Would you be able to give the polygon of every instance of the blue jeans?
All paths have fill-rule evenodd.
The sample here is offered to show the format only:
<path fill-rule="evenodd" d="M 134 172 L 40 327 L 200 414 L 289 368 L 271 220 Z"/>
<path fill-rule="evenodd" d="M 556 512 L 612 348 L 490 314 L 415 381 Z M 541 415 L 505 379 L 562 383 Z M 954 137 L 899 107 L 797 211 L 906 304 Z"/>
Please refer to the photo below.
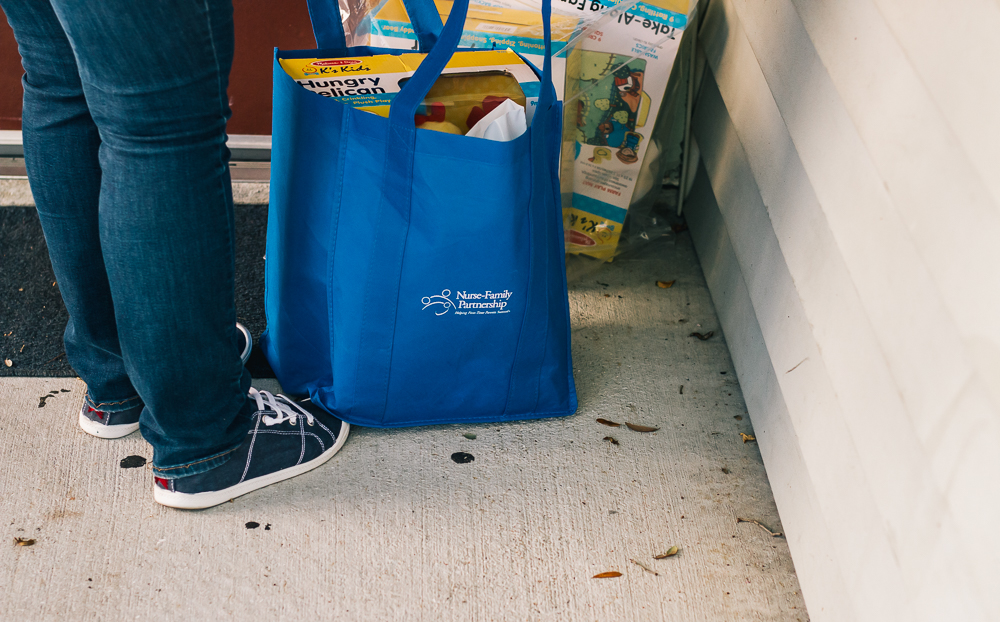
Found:
<path fill-rule="evenodd" d="M 230 113 L 226 92 L 234 45 L 231 0 L 102 0 L 96 3 L 67 0 L 0 0 L 18 43 L 24 69 L 23 135 L 27 172 L 60 290 L 70 316 L 65 335 L 66 358 L 88 386 L 87 402 L 103 411 L 119 411 L 145 404 L 139 421 L 142 435 L 154 448 L 153 465 L 157 477 L 174 478 L 202 472 L 224 463 L 245 438 L 255 406 L 246 396 L 252 379 L 240 361 L 234 299 L 234 220 L 225 129 Z"/>

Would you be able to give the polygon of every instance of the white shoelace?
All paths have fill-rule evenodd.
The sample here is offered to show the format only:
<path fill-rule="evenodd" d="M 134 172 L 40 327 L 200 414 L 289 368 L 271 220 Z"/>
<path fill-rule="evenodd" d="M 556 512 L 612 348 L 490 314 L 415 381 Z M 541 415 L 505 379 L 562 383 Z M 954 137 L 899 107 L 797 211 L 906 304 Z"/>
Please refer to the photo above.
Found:
<path fill-rule="evenodd" d="M 270 410 L 275 412 L 277 416 L 264 415 L 261 420 L 268 426 L 276 425 L 288 420 L 292 425 L 296 424 L 298 416 L 304 416 L 308 425 L 314 425 L 314 416 L 282 394 L 275 395 L 267 391 L 259 391 L 251 387 L 248 394 L 256 400 L 258 411 Z"/>

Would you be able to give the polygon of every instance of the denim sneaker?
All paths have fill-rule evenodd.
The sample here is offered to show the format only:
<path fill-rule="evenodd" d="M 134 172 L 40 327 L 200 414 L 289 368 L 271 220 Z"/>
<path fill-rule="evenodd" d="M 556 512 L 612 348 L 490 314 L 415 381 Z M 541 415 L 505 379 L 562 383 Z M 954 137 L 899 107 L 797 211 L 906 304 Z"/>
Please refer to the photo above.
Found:
<path fill-rule="evenodd" d="M 346 441 L 350 426 L 307 400 L 297 403 L 284 396 L 251 389 L 250 396 L 256 400 L 257 410 L 253 417 L 253 424 L 244 441 L 226 463 L 202 473 L 173 479 L 155 477 L 154 500 L 162 505 L 183 509 L 202 509 L 217 505 L 258 489 L 301 474 L 320 466 L 334 456 Z"/>
<path fill-rule="evenodd" d="M 89 405 L 89 400 L 85 399 L 79 415 L 79 426 L 87 433 L 100 438 L 120 438 L 128 435 L 138 430 L 139 426 L 138 420 L 144 406 L 140 400 L 137 405 L 122 411 L 106 411 L 97 409 Z"/>
<path fill-rule="evenodd" d="M 143 406 L 140 402 L 138 406 L 119 412 L 109 412 L 92 408 L 85 399 L 79 415 L 79 425 L 86 433 L 103 438 L 121 438 L 139 429 L 139 419 Z M 250 355 L 253 343 L 251 334 L 245 326 L 237 321 L 236 326 L 239 333 L 239 345 L 243 364 L 245 365 Z"/>

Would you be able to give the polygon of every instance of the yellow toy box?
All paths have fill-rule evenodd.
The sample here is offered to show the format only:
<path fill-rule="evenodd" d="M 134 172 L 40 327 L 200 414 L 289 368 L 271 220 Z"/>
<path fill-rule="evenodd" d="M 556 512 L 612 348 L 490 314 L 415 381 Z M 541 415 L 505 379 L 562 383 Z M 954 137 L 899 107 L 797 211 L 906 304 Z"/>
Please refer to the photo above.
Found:
<path fill-rule="evenodd" d="M 525 109 L 526 122 L 530 124 L 538 100 L 539 80 L 532 69 L 515 53 L 509 50 L 458 52 L 451 59 L 425 99 L 423 109 L 418 112 L 416 120 L 418 126 L 426 125 L 430 129 L 464 134 L 478 120 L 504 99 L 510 99 Z M 406 54 L 333 59 L 311 58 L 278 60 L 286 73 L 305 88 L 322 96 L 336 99 L 356 108 L 387 117 L 394 96 L 412 76 L 426 55 L 421 53 Z"/>
<path fill-rule="evenodd" d="M 618 250 L 619 239 L 644 166 L 654 123 L 658 116 L 681 35 L 687 23 L 688 0 L 648 0 L 636 3 L 613 19 L 592 29 L 570 56 L 567 67 L 562 186 L 564 223 L 568 253 L 585 255 L 604 260 L 611 260 Z M 603 9 L 608 0 L 578 0 L 590 10 L 592 3 Z"/>
<path fill-rule="evenodd" d="M 543 28 L 540 13 L 525 5 L 522 9 L 499 6 L 495 0 L 488 0 L 484 3 L 470 4 L 460 47 L 491 50 L 508 49 L 523 55 L 537 67 L 541 68 L 544 58 Z M 413 49 L 417 39 L 401 0 L 387 0 L 377 9 L 370 22 L 370 31 L 354 43 L 381 47 Z M 557 97 L 561 100 L 565 71 L 565 46 L 582 23 L 579 18 L 553 13 L 551 19 L 553 66 L 553 79 L 557 92 Z M 436 0 L 435 4 L 443 22 L 447 20 L 453 4 L 450 0 Z"/>

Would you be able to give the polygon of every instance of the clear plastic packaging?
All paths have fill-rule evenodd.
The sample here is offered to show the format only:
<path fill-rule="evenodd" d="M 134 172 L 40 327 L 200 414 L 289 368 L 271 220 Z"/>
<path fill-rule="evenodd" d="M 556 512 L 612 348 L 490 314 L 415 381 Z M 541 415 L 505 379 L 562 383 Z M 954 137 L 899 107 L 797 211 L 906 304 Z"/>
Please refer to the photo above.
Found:
<path fill-rule="evenodd" d="M 688 23 L 689 0 L 625 0 L 614 5 L 612 0 L 553 0 L 552 8 L 553 70 L 558 95 L 564 102 L 564 131 L 560 179 L 570 276 L 587 272 L 651 240 L 672 233 L 672 208 L 677 196 L 670 183 L 665 194 L 663 178 L 678 179 L 686 109 L 684 97 L 668 97 L 668 93 L 687 89 L 686 74 L 672 75 L 682 36 Z M 462 48 L 512 49 L 540 68 L 543 51 L 540 0 L 476 0 L 469 8 Z M 340 0 L 349 45 L 417 49 L 417 40 L 401 0 Z M 443 22 L 451 9 L 450 0 L 439 0 L 435 3 Z"/>
<path fill-rule="evenodd" d="M 461 48 L 482 49 L 510 49 L 523 56 L 537 67 L 542 67 L 544 47 L 540 5 L 525 4 L 517 0 L 474 0 L 469 6 L 464 33 L 460 43 Z M 363 45 L 402 49 L 417 49 L 417 38 L 402 0 L 381 0 L 372 6 L 364 16 L 358 17 L 359 6 L 352 7 L 355 19 L 345 21 L 345 31 L 349 45 Z M 556 0 L 551 21 L 554 80 L 558 96 L 561 100 L 564 80 L 566 51 L 589 20 L 577 15 L 565 15 L 557 9 L 561 0 Z M 436 0 L 435 5 L 443 23 L 451 12 L 451 0 Z"/>

